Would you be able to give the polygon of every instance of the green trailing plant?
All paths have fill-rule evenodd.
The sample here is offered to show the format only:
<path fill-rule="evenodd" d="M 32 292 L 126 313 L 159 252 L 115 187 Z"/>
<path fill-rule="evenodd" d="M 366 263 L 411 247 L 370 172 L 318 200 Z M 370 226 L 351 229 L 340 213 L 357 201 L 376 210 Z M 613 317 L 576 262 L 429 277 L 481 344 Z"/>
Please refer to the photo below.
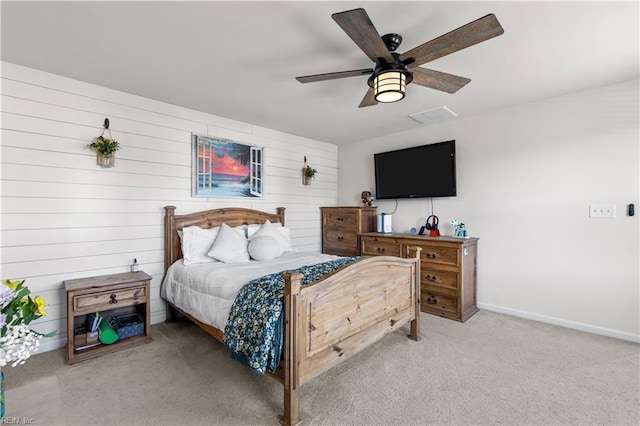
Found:
<path fill-rule="evenodd" d="M 101 136 L 96 137 L 94 141 L 87 146 L 94 149 L 98 152 L 105 156 L 110 156 L 116 151 L 122 149 L 118 141 L 112 138 L 105 137 L 101 135 Z"/>

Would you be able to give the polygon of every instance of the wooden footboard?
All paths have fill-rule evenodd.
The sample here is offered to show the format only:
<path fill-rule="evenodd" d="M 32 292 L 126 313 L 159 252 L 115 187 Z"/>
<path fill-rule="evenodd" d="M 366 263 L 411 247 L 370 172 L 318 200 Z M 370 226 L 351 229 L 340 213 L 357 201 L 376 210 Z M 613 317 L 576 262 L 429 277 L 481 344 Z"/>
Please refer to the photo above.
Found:
<path fill-rule="evenodd" d="M 420 286 L 420 248 L 409 248 L 410 258 L 379 256 L 364 258 L 332 273 L 317 282 L 301 287 L 302 274 L 293 273 L 283 274 L 285 282 L 284 317 L 285 330 L 282 362 L 275 374 L 269 374 L 284 384 L 284 425 L 299 424 L 299 389 L 301 385 L 338 364 L 406 324 L 410 322 L 410 339 L 419 340 Z M 277 215 L 246 209 L 220 209 L 178 216 L 174 214 L 175 207 L 167 205 L 165 219 L 165 258 L 166 268 L 181 257 L 179 240 L 176 232 L 185 226 L 196 225 L 206 228 L 219 225 L 223 222 L 236 226 L 240 224 L 263 223 L 266 219 L 284 224 L 284 208 L 279 208 Z M 223 334 L 221 330 L 203 323 L 185 313 L 193 322 L 218 340 L 222 340 Z M 171 310 L 168 303 L 168 319 Z"/>
<path fill-rule="evenodd" d="M 420 270 L 419 256 L 420 248 L 412 249 L 411 259 L 377 256 L 363 259 L 336 272 L 320 281 L 304 287 L 300 285 L 303 276 L 299 274 L 284 274 L 285 284 L 285 343 L 283 365 L 285 391 L 284 400 L 284 424 L 295 424 L 299 423 L 298 392 L 301 385 L 338 364 L 406 324 L 411 323 L 410 338 L 420 340 L 419 328 L 420 296 L 419 282 Z"/>

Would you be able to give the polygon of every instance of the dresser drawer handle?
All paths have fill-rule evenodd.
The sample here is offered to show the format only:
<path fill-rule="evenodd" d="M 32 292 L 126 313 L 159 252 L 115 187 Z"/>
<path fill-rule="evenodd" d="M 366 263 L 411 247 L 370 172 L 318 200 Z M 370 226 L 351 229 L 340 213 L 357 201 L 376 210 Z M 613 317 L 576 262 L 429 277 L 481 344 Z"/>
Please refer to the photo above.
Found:
<path fill-rule="evenodd" d="M 379 247 L 377 249 L 378 254 L 379 253 L 383 253 L 387 250 L 385 248 Z"/>
<path fill-rule="evenodd" d="M 338 236 L 337 239 L 339 241 L 343 241 L 344 237 L 342 236 Z"/>
<path fill-rule="evenodd" d="M 437 280 L 437 276 L 435 275 L 428 274 L 427 273 L 426 278 L 428 281 L 432 281 L 432 282 Z"/>
<path fill-rule="evenodd" d="M 430 259 L 436 259 L 437 255 L 437 253 L 433 252 L 427 252 L 429 253 L 425 253 L 425 257 L 429 258 Z"/>
<path fill-rule="evenodd" d="M 140 288 L 135 291 L 133 296 L 134 300 L 137 300 L 142 290 L 141 288 Z"/>
<path fill-rule="evenodd" d="M 437 299 L 431 295 L 429 295 L 426 301 L 429 304 L 433 305 L 437 304 Z"/>
<path fill-rule="evenodd" d="M 337 216 L 336 221 L 344 221 L 344 218 L 338 217 Z"/>
<path fill-rule="evenodd" d="M 114 304 L 118 303 L 117 296 L 116 294 L 111 294 L 109 304 Z"/>

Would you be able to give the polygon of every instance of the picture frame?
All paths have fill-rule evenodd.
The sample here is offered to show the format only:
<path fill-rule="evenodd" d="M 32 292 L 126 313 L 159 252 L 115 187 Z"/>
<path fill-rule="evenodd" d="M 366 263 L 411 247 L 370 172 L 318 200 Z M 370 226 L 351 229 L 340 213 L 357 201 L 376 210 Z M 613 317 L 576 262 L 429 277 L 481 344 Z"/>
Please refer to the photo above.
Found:
<path fill-rule="evenodd" d="M 249 145 L 227 139 L 210 136 L 192 134 L 192 197 L 221 198 L 263 198 L 264 190 L 263 161 L 263 147 Z"/>

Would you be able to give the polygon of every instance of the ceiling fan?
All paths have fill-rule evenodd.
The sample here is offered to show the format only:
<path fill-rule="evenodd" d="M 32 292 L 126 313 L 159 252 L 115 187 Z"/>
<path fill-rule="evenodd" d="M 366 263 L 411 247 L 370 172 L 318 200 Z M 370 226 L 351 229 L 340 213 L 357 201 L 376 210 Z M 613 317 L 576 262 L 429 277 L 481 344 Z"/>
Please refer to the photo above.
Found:
<path fill-rule="evenodd" d="M 454 93 L 471 81 L 470 79 L 446 73 L 418 67 L 423 64 L 503 34 L 504 31 L 494 14 L 489 14 L 410 50 L 402 54 L 394 53 L 402 41 L 402 37 L 396 33 L 387 34 L 381 37 L 363 8 L 333 14 L 332 17 L 347 34 L 376 65 L 373 69 L 361 69 L 296 77 L 299 82 L 305 83 L 365 75 L 370 75 L 368 82 L 369 88 L 358 107 L 365 107 L 375 105 L 379 102 L 395 102 L 404 98 L 406 85 L 412 82 L 422 86 L 450 93 Z"/>

